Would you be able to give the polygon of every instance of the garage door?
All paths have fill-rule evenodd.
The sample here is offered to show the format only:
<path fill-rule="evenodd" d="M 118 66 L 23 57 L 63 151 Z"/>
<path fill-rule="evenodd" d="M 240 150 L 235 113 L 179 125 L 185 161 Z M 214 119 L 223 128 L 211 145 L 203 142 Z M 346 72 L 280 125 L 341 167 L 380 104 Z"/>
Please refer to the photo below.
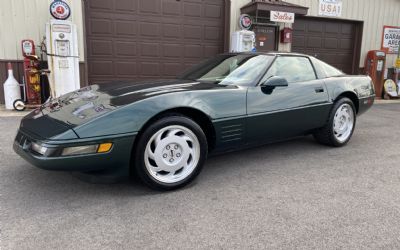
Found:
<path fill-rule="evenodd" d="M 295 20 L 293 27 L 293 36 L 292 51 L 311 55 L 336 67 L 349 74 L 355 73 L 358 63 L 356 60 L 357 50 L 356 52 L 357 36 L 357 23 L 348 21 L 327 19 L 304 18 L 300 18 Z"/>
<path fill-rule="evenodd" d="M 224 0 L 85 0 L 86 37 L 88 66 L 88 76 L 90 84 L 113 80 L 159 78 L 172 78 L 185 69 L 198 62 L 219 53 L 223 52 L 224 42 Z"/>

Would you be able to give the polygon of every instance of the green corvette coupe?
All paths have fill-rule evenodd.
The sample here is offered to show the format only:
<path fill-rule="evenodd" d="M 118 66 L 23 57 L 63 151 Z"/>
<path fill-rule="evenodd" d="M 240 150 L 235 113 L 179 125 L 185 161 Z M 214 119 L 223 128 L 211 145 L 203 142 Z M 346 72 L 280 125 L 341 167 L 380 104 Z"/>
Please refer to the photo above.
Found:
<path fill-rule="evenodd" d="M 14 150 L 30 163 L 44 169 L 77 172 L 101 178 L 135 175 L 151 188 L 165 190 L 176 189 L 189 183 L 199 174 L 206 159 L 210 155 L 260 145 L 298 136 L 312 134 L 318 142 L 335 147 L 343 146 L 350 140 L 356 124 L 356 117 L 370 108 L 374 101 L 375 93 L 371 79 L 366 76 L 350 76 L 315 58 L 301 54 L 285 53 L 238 53 L 219 55 L 200 64 L 187 71 L 176 79 L 141 82 L 117 82 L 101 85 L 92 85 L 51 100 L 22 119 L 14 144 Z"/>

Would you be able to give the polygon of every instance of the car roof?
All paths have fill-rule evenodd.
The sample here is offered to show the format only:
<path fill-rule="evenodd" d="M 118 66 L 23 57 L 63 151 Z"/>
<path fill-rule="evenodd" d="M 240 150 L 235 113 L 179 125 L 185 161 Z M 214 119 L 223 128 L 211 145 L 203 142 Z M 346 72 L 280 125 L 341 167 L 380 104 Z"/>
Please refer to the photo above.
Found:
<path fill-rule="evenodd" d="M 223 54 L 230 55 L 271 55 L 275 56 L 278 55 L 282 55 L 297 56 L 310 57 L 310 55 L 303 54 L 299 53 L 287 52 L 275 51 L 272 51 L 268 52 L 235 52 L 225 53 Z"/>

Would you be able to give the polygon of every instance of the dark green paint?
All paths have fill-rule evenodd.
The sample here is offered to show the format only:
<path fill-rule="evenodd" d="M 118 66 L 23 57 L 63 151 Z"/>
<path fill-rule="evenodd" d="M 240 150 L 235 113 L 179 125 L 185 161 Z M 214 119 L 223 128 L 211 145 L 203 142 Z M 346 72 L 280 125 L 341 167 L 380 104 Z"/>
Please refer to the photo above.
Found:
<path fill-rule="evenodd" d="M 355 95 L 359 103 L 359 113 L 366 111 L 373 103 L 374 94 L 371 79 L 365 76 L 342 76 L 297 83 L 277 87 L 261 86 L 253 82 L 247 86 L 222 85 L 185 80 L 171 80 L 144 82 L 136 84 L 118 82 L 105 85 L 93 85 L 66 95 L 49 103 L 27 115 L 21 122 L 20 133 L 24 133 L 29 139 L 48 146 L 61 148 L 73 145 L 84 145 L 105 142 L 113 142 L 114 146 L 111 152 L 104 154 L 67 157 L 40 157 L 21 147 L 18 143 L 14 144 L 15 151 L 31 163 L 45 169 L 76 171 L 103 171 L 127 174 L 129 166 L 135 137 L 149 120 L 162 112 L 179 108 L 187 108 L 199 111 L 209 118 L 214 127 L 216 138 L 214 152 L 223 152 L 275 141 L 304 134 L 322 126 L 326 123 L 333 102 L 344 93 Z"/>

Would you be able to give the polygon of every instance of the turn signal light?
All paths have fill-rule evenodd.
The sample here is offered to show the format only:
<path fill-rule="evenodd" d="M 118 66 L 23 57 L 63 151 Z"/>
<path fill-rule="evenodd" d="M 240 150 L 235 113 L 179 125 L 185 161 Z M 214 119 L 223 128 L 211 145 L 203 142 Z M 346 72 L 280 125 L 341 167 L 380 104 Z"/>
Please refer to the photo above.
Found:
<path fill-rule="evenodd" d="M 98 148 L 97 153 L 104 153 L 110 151 L 110 148 L 111 150 L 113 144 L 111 143 L 104 143 L 100 144 Z"/>

